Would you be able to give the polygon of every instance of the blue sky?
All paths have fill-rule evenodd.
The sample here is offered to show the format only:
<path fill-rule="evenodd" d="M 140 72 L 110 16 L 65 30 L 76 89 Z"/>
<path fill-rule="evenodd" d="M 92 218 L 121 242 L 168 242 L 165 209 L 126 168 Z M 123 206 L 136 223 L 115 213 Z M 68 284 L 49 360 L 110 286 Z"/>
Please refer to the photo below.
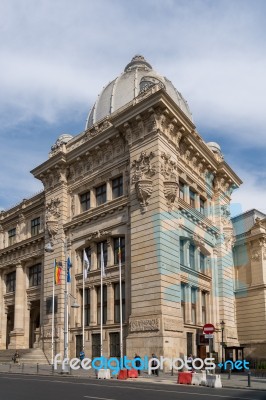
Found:
<path fill-rule="evenodd" d="M 217 141 L 221 146 L 226 160 L 245 183 L 233 196 L 234 209 L 236 213 L 255 207 L 266 213 L 266 116 L 265 107 L 266 79 L 265 24 L 266 2 L 258 0 L 204 0 L 200 1 L 162 0 L 147 0 L 127 2 L 120 0 L 74 0 L 0 0 L 0 199 L 0 209 L 6 209 L 41 189 L 43 185 L 33 178 L 29 171 L 36 166 L 46 160 L 51 147 L 61 133 L 79 134 L 84 128 L 88 112 L 103 86 L 116 77 L 135 54 L 142 54 L 158 72 L 169 78 L 188 101 L 198 131 L 206 141 Z"/>

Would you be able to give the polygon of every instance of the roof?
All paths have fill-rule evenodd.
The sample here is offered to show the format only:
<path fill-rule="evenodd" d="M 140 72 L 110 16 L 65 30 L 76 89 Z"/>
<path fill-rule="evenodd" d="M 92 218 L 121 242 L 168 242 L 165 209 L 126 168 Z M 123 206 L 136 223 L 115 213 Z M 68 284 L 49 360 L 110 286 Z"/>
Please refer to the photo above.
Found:
<path fill-rule="evenodd" d="M 186 101 L 173 85 L 171 81 L 157 73 L 142 55 L 136 55 L 125 68 L 122 74 L 105 86 L 95 103 L 88 116 L 85 129 L 89 129 L 93 125 L 104 118 L 108 116 L 130 102 L 142 92 L 156 84 L 165 89 L 166 91 L 179 107 L 187 116 L 192 122 L 192 115 Z"/>

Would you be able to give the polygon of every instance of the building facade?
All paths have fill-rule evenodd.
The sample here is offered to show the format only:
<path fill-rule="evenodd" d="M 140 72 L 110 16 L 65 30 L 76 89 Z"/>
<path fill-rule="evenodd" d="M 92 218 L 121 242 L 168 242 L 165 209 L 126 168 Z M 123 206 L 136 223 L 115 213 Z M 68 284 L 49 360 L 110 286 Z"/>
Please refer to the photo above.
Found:
<path fill-rule="evenodd" d="M 225 321 L 224 340 L 230 347 L 239 345 L 236 321 L 236 305 L 234 293 L 234 271 L 232 251 L 233 231 L 229 210 L 231 193 L 242 182 L 224 160 L 219 145 L 213 142 L 205 143 L 196 129 L 187 103 L 169 80 L 158 74 L 142 56 L 136 56 L 126 67 L 123 73 L 104 88 L 88 116 L 84 132 L 76 136 L 61 135 L 52 147 L 48 159 L 32 171 L 33 176 L 43 182 L 43 192 L 0 214 L 0 254 L 1 348 L 17 348 L 40 347 L 51 357 L 52 315 L 51 310 L 54 267 L 54 259 L 65 264 L 68 255 L 72 260 L 71 276 L 68 291 L 80 304 L 85 303 L 85 352 L 87 356 L 99 356 L 100 328 L 99 324 L 100 302 L 100 252 L 103 245 L 106 274 L 103 293 L 103 355 L 119 356 L 119 289 L 118 244 L 120 240 L 122 251 L 124 353 L 132 357 L 136 351 L 141 356 L 155 354 L 170 357 L 192 353 L 204 357 L 209 348 L 202 334 L 202 328 L 205 323 L 211 323 L 217 328 L 211 349 L 221 357 L 221 321 Z M 64 284 L 55 286 L 55 352 L 63 352 L 64 316 Z M 82 341 L 82 320 L 81 309 L 70 309 L 69 324 L 69 344 L 71 356 L 79 352 Z M 85 282 L 85 295 L 83 300 L 82 295 L 84 249 L 90 262 L 90 270 Z M 53 253 L 44 251 L 49 242 L 53 244 Z M 62 282 L 66 272 L 63 267 Z"/>
<path fill-rule="evenodd" d="M 233 218 L 232 219 L 236 241 L 234 247 L 235 281 L 237 326 L 239 339 L 240 344 L 245 347 L 245 356 L 254 359 L 258 359 L 265 358 L 266 352 L 266 256 L 266 215 L 257 210 L 253 209 Z"/>

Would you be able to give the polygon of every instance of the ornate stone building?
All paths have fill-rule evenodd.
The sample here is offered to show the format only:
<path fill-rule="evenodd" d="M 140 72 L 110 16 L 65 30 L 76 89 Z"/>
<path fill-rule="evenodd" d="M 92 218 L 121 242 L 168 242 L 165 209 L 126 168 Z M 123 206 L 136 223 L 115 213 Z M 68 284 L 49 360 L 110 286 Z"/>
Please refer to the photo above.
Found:
<path fill-rule="evenodd" d="M 258 211 L 253 209 L 242 214 L 236 217 L 232 218 L 236 240 L 234 248 L 235 279 L 236 305 L 236 317 L 239 341 L 245 348 L 245 356 L 254 359 L 265 358 L 266 352 L 266 259 L 266 215 Z"/>
<path fill-rule="evenodd" d="M 124 329 L 124 353 L 131 357 L 136 352 L 142 355 L 158 354 L 170 357 L 190 353 L 204 356 L 209 349 L 202 337 L 202 327 L 206 322 L 213 323 L 217 329 L 214 339 L 214 351 L 221 353 L 220 320 L 226 321 L 225 340 L 228 345 L 239 345 L 235 318 L 234 273 L 232 253 L 233 229 L 230 220 L 229 205 L 232 191 L 242 183 L 224 159 L 217 143 L 205 143 L 196 129 L 187 103 L 169 80 L 158 74 L 142 56 L 136 56 L 125 68 L 124 72 L 103 89 L 89 115 L 84 132 L 76 136 L 61 135 L 52 148 L 47 160 L 32 171 L 33 176 L 42 181 L 44 186 L 43 192 L 0 214 L 0 254 L 1 348 L 25 348 L 35 346 L 42 347 L 49 358 L 51 351 L 51 303 L 54 259 L 65 262 L 67 253 L 72 259 L 70 293 L 82 304 L 82 259 L 84 248 L 92 265 L 85 283 L 85 352 L 88 357 L 99 354 L 99 322 L 100 248 L 103 243 L 106 272 L 104 280 L 103 307 L 104 336 L 102 353 L 107 356 L 119 355 L 119 298 L 118 239 L 122 245 L 123 311 Z M 64 302 L 64 285 L 57 285 L 55 291 L 55 328 L 56 352 L 63 351 Z M 82 329 L 81 309 L 72 309 L 69 318 L 69 342 L 72 357 L 80 350 Z M 53 243 L 54 253 L 45 252 L 44 248 L 49 242 Z"/>

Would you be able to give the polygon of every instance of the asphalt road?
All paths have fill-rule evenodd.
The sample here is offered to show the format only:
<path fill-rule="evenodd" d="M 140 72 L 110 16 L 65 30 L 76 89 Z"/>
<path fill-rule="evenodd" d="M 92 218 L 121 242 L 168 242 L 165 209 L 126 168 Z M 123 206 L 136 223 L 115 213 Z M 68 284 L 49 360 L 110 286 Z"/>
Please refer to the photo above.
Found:
<path fill-rule="evenodd" d="M 214 389 L 203 387 L 172 385 L 131 381 L 121 381 L 88 379 L 84 379 L 67 377 L 44 377 L 21 375 L 0 374 L 0 400 L 91 400 L 166 400 L 192 400 L 196 399 L 203 400 L 266 400 L 266 391 L 231 389 Z"/>

